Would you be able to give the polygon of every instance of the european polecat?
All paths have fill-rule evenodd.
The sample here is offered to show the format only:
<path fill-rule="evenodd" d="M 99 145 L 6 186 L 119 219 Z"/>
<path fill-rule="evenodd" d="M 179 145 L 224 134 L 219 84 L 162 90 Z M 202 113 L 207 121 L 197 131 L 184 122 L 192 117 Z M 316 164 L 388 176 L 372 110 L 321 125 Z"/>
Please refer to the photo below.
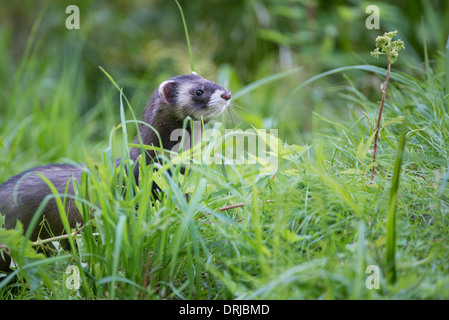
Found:
<path fill-rule="evenodd" d="M 158 131 L 159 137 L 152 129 L 145 125 L 140 125 L 140 134 L 143 144 L 156 146 L 171 150 L 178 141 L 170 141 L 170 135 L 174 130 L 182 128 L 184 120 L 189 116 L 195 120 L 203 118 L 207 122 L 224 111 L 230 102 L 231 94 L 228 90 L 211 81 L 192 73 L 193 74 L 177 76 L 161 83 L 153 94 L 144 111 L 143 121 L 149 124 Z M 17 220 L 21 220 L 25 232 L 38 208 L 46 196 L 52 194 L 50 188 L 37 173 L 42 174 L 51 181 L 56 188 L 58 193 L 64 194 L 68 185 L 67 194 L 75 194 L 70 179 L 77 179 L 79 183 L 82 169 L 76 166 L 63 164 L 51 164 L 26 171 L 11 178 L 0 186 L 0 213 L 5 216 L 5 229 L 15 228 Z M 55 200 L 51 198 L 45 207 L 42 214 L 45 218 L 43 228 L 41 224 L 43 218 L 39 219 L 30 239 L 34 242 L 38 236 L 43 239 L 56 235 L 62 234 L 64 230 Z M 82 222 L 81 216 L 72 199 L 66 198 L 66 211 L 71 228 L 76 226 L 76 222 Z M 135 147 L 130 150 L 130 158 L 135 162 L 141 153 L 141 149 Z M 3 261 L 0 256 L 0 271 L 8 270 L 9 262 Z M 147 165 L 152 161 L 154 154 L 147 151 L 146 158 Z M 137 181 L 139 171 L 136 165 L 134 173 Z M 134 143 L 139 144 L 139 139 L 137 135 Z"/>

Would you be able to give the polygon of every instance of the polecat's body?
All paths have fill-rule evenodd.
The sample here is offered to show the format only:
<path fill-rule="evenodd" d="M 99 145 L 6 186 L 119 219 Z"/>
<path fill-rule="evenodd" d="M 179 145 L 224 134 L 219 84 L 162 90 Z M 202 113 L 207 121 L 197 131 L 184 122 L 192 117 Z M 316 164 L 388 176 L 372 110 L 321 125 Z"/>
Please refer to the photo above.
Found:
<path fill-rule="evenodd" d="M 0 211 L 5 217 L 5 228 L 10 229 L 14 228 L 17 220 L 21 221 L 24 227 L 25 232 L 39 206 L 46 196 L 52 194 L 51 190 L 41 177 L 40 174 L 46 176 L 53 184 L 59 194 L 64 194 L 67 186 L 67 194 L 74 194 L 73 185 L 69 179 L 75 179 L 80 181 L 81 175 L 81 169 L 75 166 L 63 164 L 52 164 L 47 166 L 37 167 L 21 173 L 13 177 L 0 186 Z M 46 238 L 50 237 L 52 233 L 56 235 L 61 234 L 63 230 L 56 201 L 50 197 L 43 213 L 45 215 L 46 225 L 40 229 L 39 221 L 30 239 L 36 240 L 39 234 L 41 238 Z M 69 213 L 69 222 L 73 227 L 77 221 L 81 223 L 81 218 L 72 199 L 67 198 L 65 210 Z M 47 227 L 51 226 L 51 232 Z"/>
<path fill-rule="evenodd" d="M 170 134 L 176 129 L 182 128 L 184 119 L 189 116 L 195 119 L 203 118 L 205 122 L 224 111 L 228 104 L 231 96 L 229 91 L 212 82 L 194 74 L 178 76 L 163 82 L 154 93 L 147 105 L 142 120 L 150 125 L 158 131 L 160 137 L 146 125 L 140 125 L 140 134 L 143 144 L 161 147 L 170 151 L 178 141 L 170 141 Z M 21 221 L 26 231 L 30 222 L 38 208 L 47 195 L 52 194 L 48 186 L 37 173 L 43 175 L 51 181 L 60 194 L 64 194 L 67 186 L 69 196 L 74 194 L 71 178 L 80 181 L 81 169 L 75 166 L 60 164 L 52 164 L 47 166 L 39 167 L 29 170 L 11 178 L 0 186 L 0 213 L 5 216 L 5 228 L 10 229 L 15 227 L 17 220 Z M 45 217 L 44 227 L 40 226 L 42 220 L 39 220 L 31 236 L 31 240 L 36 240 L 38 236 L 42 239 L 55 235 L 61 234 L 64 230 L 54 198 L 50 198 L 42 213 Z M 72 200 L 66 198 L 66 209 L 71 227 L 75 227 L 76 222 L 81 222 L 81 216 Z M 134 162 L 141 153 L 141 148 L 132 148 L 130 152 L 130 157 Z M 0 271 L 8 269 L 9 263 L 3 261 L 0 256 Z M 146 153 L 146 163 L 150 163 L 154 154 Z M 137 165 L 134 173 L 137 179 L 138 171 Z M 135 142 L 140 143 L 137 135 Z M 162 143 L 162 147 L 159 143 L 159 137 Z"/>

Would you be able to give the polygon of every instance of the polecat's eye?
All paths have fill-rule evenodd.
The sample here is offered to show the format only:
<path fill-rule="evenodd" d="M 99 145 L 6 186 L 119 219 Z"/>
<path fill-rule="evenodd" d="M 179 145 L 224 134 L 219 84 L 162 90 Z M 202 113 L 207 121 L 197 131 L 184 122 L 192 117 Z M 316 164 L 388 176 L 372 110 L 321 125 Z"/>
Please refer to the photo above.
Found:
<path fill-rule="evenodd" d="M 204 91 L 202 90 L 198 90 L 194 93 L 198 96 L 200 96 L 204 94 Z"/>

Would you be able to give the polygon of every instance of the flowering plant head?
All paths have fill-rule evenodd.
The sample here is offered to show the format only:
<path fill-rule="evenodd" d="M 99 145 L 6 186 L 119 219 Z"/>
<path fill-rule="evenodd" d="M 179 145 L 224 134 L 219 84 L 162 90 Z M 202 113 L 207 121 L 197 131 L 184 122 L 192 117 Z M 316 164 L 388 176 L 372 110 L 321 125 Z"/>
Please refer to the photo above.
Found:
<path fill-rule="evenodd" d="M 399 39 L 392 42 L 392 38 L 397 34 L 397 30 L 392 32 L 387 32 L 382 36 L 378 36 L 376 39 L 376 46 L 375 50 L 370 53 L 373 57 L 378 58 L 382 54 L 386 55 L 389 59 L 392 65 L 396 61 L 399 55 L 399 51 L 402 49 L 405 49 L 404 42 Z"/>

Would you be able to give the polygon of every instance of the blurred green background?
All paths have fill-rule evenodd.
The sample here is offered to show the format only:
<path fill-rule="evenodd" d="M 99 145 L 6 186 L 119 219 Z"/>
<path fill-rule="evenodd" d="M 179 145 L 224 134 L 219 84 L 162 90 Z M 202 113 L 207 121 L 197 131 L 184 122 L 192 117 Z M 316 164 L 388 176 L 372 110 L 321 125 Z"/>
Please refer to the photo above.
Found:
<path fill-rule="evenodd" d="M 159 83 L 173 76 L 190 72 L 190 62 L 180 13 L 174 1 L 167 0 L 105 1 L 3 1 L 0 17 L 0 136 L 7 150 L 0 148 L 4 168 L 9 168 L 8 161 L 24 162 L 28 168 L 40 162 L 56 161 L 63 157 L 77 161 L 82 160 L 85 152 L 92 156 L 106 145 L 111 128 L 119 122 L 119 93 L 98 67 L 103 67 L 124 90 L 138 118 L 150 96 Z M 229 112 L 225 118 L 228 127 L 242 126 L 271 127 L 279 129 L 280 138 L 291 143 L 310 143 L 325 125 L 313 116 L 312 111 L 338 122 L 351 119 L 351 113 L 361 111 L 345 95 L 341 86 L 349 81 L 341 72 L 313 83 L 291 96 L 291 92 L 304 81 L 323 72 L 339 67 L 361 64 L 373 64 L 386 67 L 385 59 L 373 59 L 368 53 L 374 49 L 374 39 L 385 31 L 398 30 L 398 37 L 404 41 L 406 49 L 392 68 L 414 75 L 420 75 L 424 69 L 424 38 L 432 65 L 442 64 L 449 28 L 449 1 L 395 1 L 239 0 L 181 1 L 189 30 L 196 70 L 199 74 L 226 86 L 233 92 L 261 78 L 298 67 L 302 68 L 299 72 L 260 88 L 234 101 L 238 106 L 235 113 Z M 374 103 L 370 114 L 376 114 L 380 96 L 379 85 L 382 80 L 377 75 L 351 71 L 349 80 Z M 74 3 L 80 8 L 80 30 L 69 30 L 65 27 L 66 7 Z M 374 4 L 380 8 L 380 30 L 365 28 L 366 6 Z"/>

